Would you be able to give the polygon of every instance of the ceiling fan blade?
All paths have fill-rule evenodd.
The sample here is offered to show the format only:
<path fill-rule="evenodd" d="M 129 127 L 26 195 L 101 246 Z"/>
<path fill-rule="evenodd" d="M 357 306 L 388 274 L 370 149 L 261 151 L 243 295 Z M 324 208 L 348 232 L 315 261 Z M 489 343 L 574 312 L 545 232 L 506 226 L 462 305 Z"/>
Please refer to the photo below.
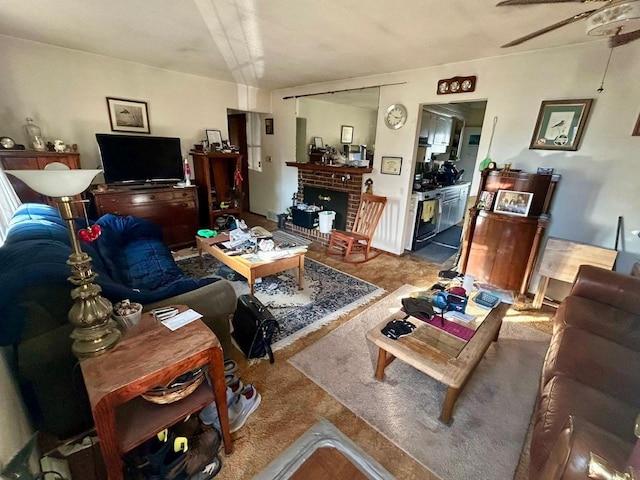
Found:
<path fill-rule="evenodd" d="M 640 39 L 640 30 L 636 30 L 631 32 L 616 35 L 609 38 L 609 47 L 612 48 L 624 45 L 629 43 L 635 40 Z"/>
<path fill-rule="evenodd" d="M 551 25 L 532 33 L 525 36 L 519 38 L 502 46 L 502 48 L 505 48 L 513 46 L 518 45 L 533 38 L 540 36 L 551 31 L 555 30 L 564 26 L 585 18 L 597 10 L 598 9 L 593 9 L 595 10 L 590 10 L 577 14 L 562 21 Z"/>
<path fill-rule="evenodd" d="M 574 2 L 583 3 L 586 1 L 608 1 L 606 0 L 504 0 L 499 2 L 496 6 L 504 6 L 527 5 L 539 4 L 558 3 Z"/>

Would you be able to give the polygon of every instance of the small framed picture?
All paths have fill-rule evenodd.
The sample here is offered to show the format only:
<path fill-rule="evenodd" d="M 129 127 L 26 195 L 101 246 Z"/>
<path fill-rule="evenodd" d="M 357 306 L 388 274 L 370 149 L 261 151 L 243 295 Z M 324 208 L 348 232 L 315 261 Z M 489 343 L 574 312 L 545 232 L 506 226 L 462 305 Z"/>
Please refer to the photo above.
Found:
<path fill-rule="evenodd" d="M 553 174 L 554 169 L 550 167 L 538 167 L 537 170 L 537 174 L 540 174 L 549 175 Z"/>
<path fill-rule="evenodd" d="M 143 101 L 130 100 L 118 98 L 106 97 L 107 102 L 110 122 L 112 131 L 144 133 L 150 134 L 150 130 L 147 103 Z"/>
<path fill-rule="evenodd" d="M 493 201 L 495 196 L 495 192 L 482 191 L 478 199 L 477 203 L 476 208 L 487 211 L 491 211 L 493 205 Z"/>
<path fill-rule="evenodd" d="M 269 135 L 273 135 L 274 133 L 274 119 L 272 118 L 266 118 L 265 121 L 265 134 Z"/>
<path fill-rule="evenodd" d="M 212 129 L 210 130 L 206 130 L 206 137 L 210 150 L 217 150 L 222 148 L 222 140 L 221 131 Z"/>
<path fill-rule="evenodd" d="M 400 175 L 401 173 L 402 161 L 402 157 L 387 157 L 383 156 L 381 163 L 381 174 Z"/>
<path fill-rule="evenodd" d="M 351 144 L 353 141 L 354 127 L 352 126 L 343 125 L 341 128 L 341 143 L 344 144 Z"/>
<path fill-rule="evenodd" d="M 313 142 L 314 148 L 318 149 L 322 149 L 324 146 L 322 137 L 313 137 Z"/>
<path fill-rule="evenodd" d="M 507 190 L 498 190 L 494 208 L 494 212 L 504 214 L 526 217 L 529 211 L 533 197 L 533 192 L 526 192 Z"/>

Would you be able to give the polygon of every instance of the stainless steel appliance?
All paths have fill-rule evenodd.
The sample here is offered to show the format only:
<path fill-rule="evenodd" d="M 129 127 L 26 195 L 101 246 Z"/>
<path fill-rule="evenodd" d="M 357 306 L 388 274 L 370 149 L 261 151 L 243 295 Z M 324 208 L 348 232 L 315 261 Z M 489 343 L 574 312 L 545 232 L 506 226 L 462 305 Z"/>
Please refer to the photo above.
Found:
<path fill-rule="evenodd" d="M 440 221 L 442 213 L 442 193 L 437 190 L 427 190 L 429 191 L 414 192 L 416 202 L 414 222 L 411 245 L 411 250 L 415 251 L 427 245 L 430 239 L 438 233 Z"/>

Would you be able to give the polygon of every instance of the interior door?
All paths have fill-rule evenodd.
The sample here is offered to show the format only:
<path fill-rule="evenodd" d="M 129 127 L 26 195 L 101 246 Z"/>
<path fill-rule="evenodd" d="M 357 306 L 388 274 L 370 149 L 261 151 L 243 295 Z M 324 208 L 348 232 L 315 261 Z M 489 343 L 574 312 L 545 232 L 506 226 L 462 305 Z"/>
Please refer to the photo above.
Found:
<path fill-rule="evenodd" d="M 239 147 L 239 153 L 243 156 L 242 167 L 242 175 L 243 179 L 242 186 L 242 190 L 244 194 L 242 205 L 242 211 L 249 211 L 249 181 L 248 156 L 246 122 L 246 116 L 243 112 L 238 114 L 228 114 L 228 127 L 230 143 Z"/>

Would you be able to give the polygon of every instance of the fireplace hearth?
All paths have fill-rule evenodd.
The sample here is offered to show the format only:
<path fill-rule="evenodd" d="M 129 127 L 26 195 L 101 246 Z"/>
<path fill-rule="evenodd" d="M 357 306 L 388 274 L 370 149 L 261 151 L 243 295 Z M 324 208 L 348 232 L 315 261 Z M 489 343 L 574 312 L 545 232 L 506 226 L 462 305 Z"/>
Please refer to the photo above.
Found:
<path fill-rule="evenodd" d="M 343 168 L 328 167 L 312 164 L 290 162 L 286 165 L 298 167 L 298 184 L 297 201 L 320 206 L 325 210 L 336 211 L 336 219 L 334 223 L 334 229 L 349 230 L 353 227 L 363 187 L 363 174 L 370 173 L 372 169 L 353 168 L 341 167 Z M 330 235 L 321 233 L 316 229 L 300 227 L 290 222 L 286 222 L 285 230 L 313 240 L 317 240 L 324 244 L 328 244 Z"/>

